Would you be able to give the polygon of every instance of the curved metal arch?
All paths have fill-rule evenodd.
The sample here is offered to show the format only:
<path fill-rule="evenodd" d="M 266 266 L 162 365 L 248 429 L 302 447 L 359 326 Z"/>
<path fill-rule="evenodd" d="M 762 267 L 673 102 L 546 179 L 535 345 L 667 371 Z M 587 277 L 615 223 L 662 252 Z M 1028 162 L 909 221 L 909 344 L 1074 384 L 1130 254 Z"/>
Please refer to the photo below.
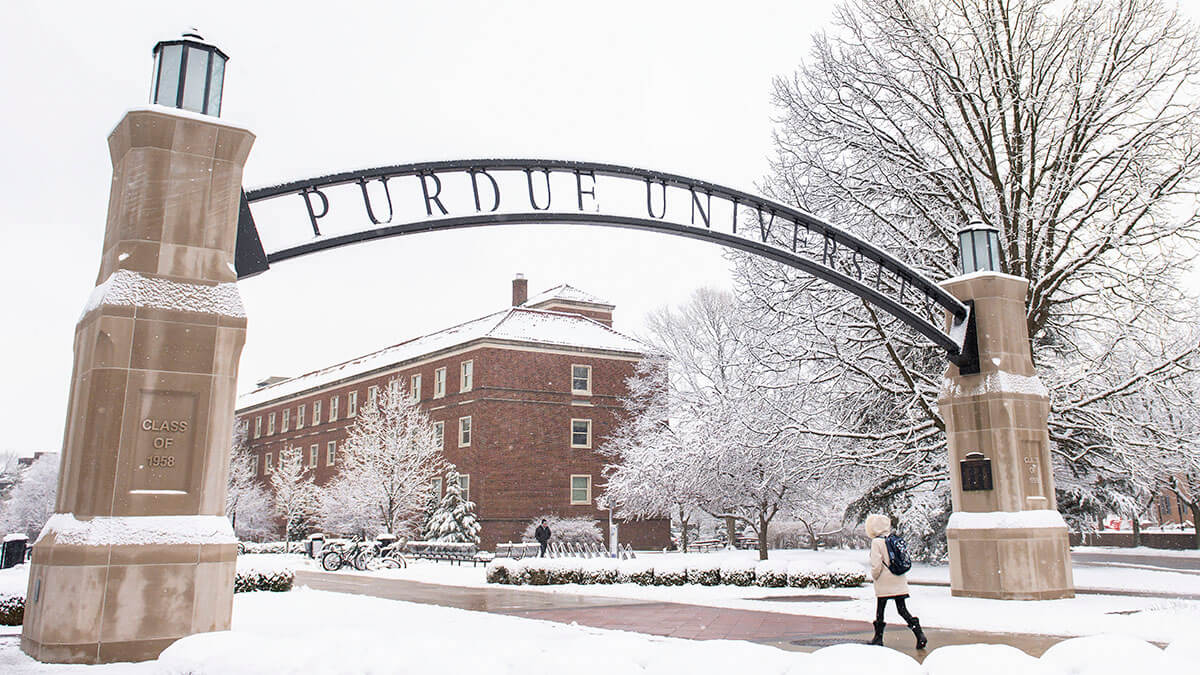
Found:
<path fill-rule="evenodd" d="M 503 224 L 576 224 L 628 228 L 671 234 L 728 246 L 786 264 L 850 292 L 893 315 L 943 349 L 955 363 L 969 357 L 965 352 L 970 308 L 916 270 L 881 249 L 810 214 L 750 193 L 674 174 L 612 164 L 540 159 L 475 159 L 402 164 L 337 173 L 244 191 L 237 248 L 239 279 L 264 271 L 273 263 L 345 245 L 404 234 Z M 455 215 L 432 216 L 426 219 L 379 226 L 366 195 L 367 182 L 402 177 L 418 177 L 429 203 L 426 177 L 433 177 L 441 191 L 438 175 L 462 173 L 477 175 L 521 170 L 530 180 L 531 211 L 515 213 L 482 212 L 476 195 L 475 214 Z M 649 217 L 581 212 L 546 212 L 533 203 L 532 172 L 545 172 L 548 191 L 550 172 L 567 172 L 593 179 L 597 176 L 645 181 Z M 263 253 L 249 204 L 288 195 L 303 196 L 315 236 L 312 241 Z M 669 186 L 707 197 L 711 216 L 711 197 L 733 203 L 732 232 L 717 231 L 706 218 L 705 227 L 666 220 L 665 189 Z M 316 221 L 329 212 L 329 201 L 322 189 L 360 184 L 372 227 L 346 234 L 321 235 Z M 737 232 L 739 207 L 758 215 L 761 236 L 757 239 Z M 799 243 L 800 228 L 821 238 L 821 254 L 805 256 Z M 663 186 L 663 215 L 655 216 L 650 200 L 652 186 Z M 944 331 L 933 307 L 951 314 L 950 331 Z M 778 235 L 776 219 L 792 228 L 790 244 Z M 864 277 L 863 262 L 877 266 L 874 283 Z M 313 211 L 312 195 L 319 197 L 325 208 L 319 216 Z M 772 223 L 763 229 L 764 215 L 769 215 Z"/>

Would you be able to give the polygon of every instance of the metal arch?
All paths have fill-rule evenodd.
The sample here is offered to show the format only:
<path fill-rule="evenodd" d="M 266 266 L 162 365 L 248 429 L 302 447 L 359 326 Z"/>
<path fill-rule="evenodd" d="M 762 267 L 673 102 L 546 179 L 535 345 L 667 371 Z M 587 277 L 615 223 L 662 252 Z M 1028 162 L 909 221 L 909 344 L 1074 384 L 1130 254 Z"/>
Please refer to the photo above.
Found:
<path fill-rule="evenodd" d="M 966 345 L 970 308 L 916 270 L 877 247 L 805 212 L 743 191 L 674 174 L 612 164 L 560 160 L 526 159 L 481 159 L 413 163 L 337 173 L 245 191 L 239 225 L 237 260 L 239 279 L 264 271 L 271 263 L 353 243 L 406 234 L 501 224 L 581 224 L 653 231 L 707 241 L 759 255 L 796 268 L 850 292 L 892 314 L 943 349 L 954 363 L 969 361 L 973 345 Z M 699 192 L 733 202 L 735 223 L 738 205 L 772 215 L 822 237 L 825 246 L 850 251 L 856 260 L 867 260 L 893 275 L 900 282 L 899 300 L 885 292 L 877 277 L 876 288 L 862 281 L 861 268 L 856 278 L 824 262 L 798 255 L 795 234 L 791 249 L 768 241 L 766 233 L 760 242 L 748 236 L 715 230 L 706 222 L 707 227 L 677 223 L 663 219 L 580 212 L 475 213 L 470 215 L 434 217 L 401 224 L 391 224 L 334 236 L 320 235 L 308 195 L 317 194 L 329 209 L 322 188 L 409 176 L 422 176 L 476 171 L 544 171 L 555 171 L 647 181 L 647 196 L 653 183 Z M 304 196 L 317 237 L 313 241 L 267 253 L 261 248 L 249 204 L 286 195 Z M 951 324 L 949 332 L 904 304 L 905 288 L 914 290 L 927 308 L 931 303 L 951 314 Z"/>

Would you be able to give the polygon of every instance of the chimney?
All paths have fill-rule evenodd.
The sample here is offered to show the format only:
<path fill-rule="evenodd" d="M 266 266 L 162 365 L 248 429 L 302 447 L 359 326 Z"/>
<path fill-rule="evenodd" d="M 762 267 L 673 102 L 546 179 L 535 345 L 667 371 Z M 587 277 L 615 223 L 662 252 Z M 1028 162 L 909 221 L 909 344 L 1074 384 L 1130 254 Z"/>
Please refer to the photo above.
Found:
<path fill-rule="evenodd" d="M 512 282 L 512 306 L 516 307 L 524 304 L 528 298 L 528 283 L 522 273 L 517 273 Z"/>

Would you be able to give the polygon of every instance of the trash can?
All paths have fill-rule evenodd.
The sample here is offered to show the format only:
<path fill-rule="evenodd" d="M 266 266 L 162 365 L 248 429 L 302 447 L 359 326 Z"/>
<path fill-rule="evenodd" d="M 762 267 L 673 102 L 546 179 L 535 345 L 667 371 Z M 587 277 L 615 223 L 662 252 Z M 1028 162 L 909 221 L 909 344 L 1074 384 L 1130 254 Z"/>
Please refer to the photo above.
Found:
<path fill-rule="evenodd" d="M 27 543 L 27 536 L 23 534 L 9 534 L 4 537 L 2 545 L 0 548 L 0 569 L 6 569 L 25 562 Z"/>
<path fill-rule="evenodd" d="M 305 550 L 309 557 L 316 559 L 321 555 L 325 539 L 325 535 L 320 533 L 310 535 L 305 542 Z"/>

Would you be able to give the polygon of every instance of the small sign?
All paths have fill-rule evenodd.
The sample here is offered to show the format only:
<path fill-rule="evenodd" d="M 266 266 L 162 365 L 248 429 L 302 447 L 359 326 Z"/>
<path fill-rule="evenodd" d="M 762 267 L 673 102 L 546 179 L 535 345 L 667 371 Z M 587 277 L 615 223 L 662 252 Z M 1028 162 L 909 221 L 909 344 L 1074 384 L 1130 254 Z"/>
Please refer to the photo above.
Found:
<path fill-rule="evenodd" d="M 963 491 L 993 490 L 993 481 L 991 460 L 978 452 L 972 452 L 967 454 L 960 464 L 961 485 Z"/>
<path fill-rule="evenodd" d="M 195 393 L 190 392 L 143 389 L 141 393 L 132 488 L 136 492 L 187 492 L 190 488 L 191 460 L 196 433 L 195 424 L 197 397 Z"/>

